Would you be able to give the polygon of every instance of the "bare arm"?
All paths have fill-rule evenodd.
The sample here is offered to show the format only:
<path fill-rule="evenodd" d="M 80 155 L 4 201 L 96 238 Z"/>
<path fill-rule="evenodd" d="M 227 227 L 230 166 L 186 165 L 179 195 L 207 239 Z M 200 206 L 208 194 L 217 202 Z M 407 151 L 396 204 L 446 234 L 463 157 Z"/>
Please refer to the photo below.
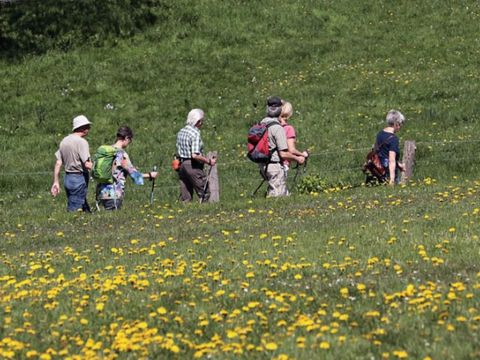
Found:
<path fill-rule="evenodd" d="M 196 160 L 196 161 L 207 164 L 213 166 L 216 164 L 216 158 L 214 158 L 210 159 L 200 154 L 198 154 L 194 153 L 193 155 L 192 153 L 192 159 Z"/>
<path fill-rule="evenodd" d="M 287 140 L 288 150 L 292 155 L 307 157 L 308 155 L 308 153 L 306 151 L 302 152 L 297 149 L 296 148 L 296 139 L 294 138 L 288 138 Z"/>
<path fill-rule="evenodd" d="M 54 167 L 53 182 L 51 189 L 51 193 L 54 197 L 58 195 L 60 192 L 59 178 L 60 170 L 62 165 L 62 161 L 61 159 L 57 159 Z"/>
<path fill-rule="evenodd" d="M 305 157 L 302 155 L 299 156 L 291 153 L 291 152 L 287 150 L 282 150 L 284 151 L 279 151 L 279 154 L 282 159 L 287 160 L 295 161 L 299 163 L 299 164 L 303 164 L 305 160 Z"/>
<path fill-rule="evenodd" d="M 394 185 L 395 184 L 395 180 L 396 162 L 396 153 L 393 151 L 389 151 L 389 172 L 390 178 L 389 183 L 390 185 Z"/>

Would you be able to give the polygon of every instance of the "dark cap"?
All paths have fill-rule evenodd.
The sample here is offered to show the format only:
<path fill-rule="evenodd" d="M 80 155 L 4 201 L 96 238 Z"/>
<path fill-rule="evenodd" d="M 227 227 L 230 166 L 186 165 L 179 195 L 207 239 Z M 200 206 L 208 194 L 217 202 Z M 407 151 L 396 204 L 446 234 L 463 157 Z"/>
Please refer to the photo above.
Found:
<path fill-rule="evenodd" d="M 281 107 L 282 105 L 282 101 L 279 97 L 275 96 L 272 96 L 267 99 L 267 106 L 272 107 Z"/>

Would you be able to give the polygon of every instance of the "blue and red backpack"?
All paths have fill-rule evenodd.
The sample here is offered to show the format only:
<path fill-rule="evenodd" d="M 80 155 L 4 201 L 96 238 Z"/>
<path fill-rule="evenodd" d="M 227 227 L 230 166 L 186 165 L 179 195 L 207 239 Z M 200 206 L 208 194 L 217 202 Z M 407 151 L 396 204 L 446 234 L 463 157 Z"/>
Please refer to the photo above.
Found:
<path fill-rule="evenodd" d="M 269 147 L 268 138 L 268 128 L 274 125 L 281 125 L 276 122 L 271 122 L 266 124 L 260 123 L 254 125 L 250 128 L 248 132 L 247 147 L 247 157 L 252 161 L 258 163 L 269 163 L 271 158 L 272 154 L 275 150 L 270 151 Z"/>

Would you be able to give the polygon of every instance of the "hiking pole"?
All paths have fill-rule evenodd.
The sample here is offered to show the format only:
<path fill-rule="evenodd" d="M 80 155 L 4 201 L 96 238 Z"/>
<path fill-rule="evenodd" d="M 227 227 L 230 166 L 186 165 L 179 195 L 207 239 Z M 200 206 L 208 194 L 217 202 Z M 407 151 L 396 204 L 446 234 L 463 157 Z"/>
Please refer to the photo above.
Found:
<path fill-rule="evenodd" d="M 295 174 L 293 179 L 293 183 L 294 187 L 296 184 L 296 180 L 297 182 L 298 175 L 300 171 L 300 165 L 297 163 L 295 167 Z"/>
<path fill-rule="evenodd" d="M 307 169 L 308 160 L 310 156 L 308 149 L 307 151 L 308 155 L 305 159 L 303 166 L 303 176 L 306 173 Z"/>
<path fill-rule="evenodd" d="M 150 195 L 150 205 L 153 205 L 154 197 L 155 180 L 157 179 L 153 178 L 152 181 L 152 185 Z M 155 172 L 157 171 L 157 167 L 155 164 L 152 169 L 153 172 Z"/>
<path fill-rule="evenodd" d="M 208 186 L 210 178 L 210 177 L 213 167 L 211 164 L 210 166 L 205 183 L 204 188 L 203 186 L 202 196 L 200 198 L 200 203 L 203 203 L 205 199 L 206 194 L 206 190 Z"/>
<path fill-rule="evenodd" d="M 252 194 L 251 196 L 254 197 L 258 191 L 262 186 L 266 180 L 264 178 L 262 181 Z"/>
<path fill-rule="evenodd" d="M 295 187 L 296 183 L 300 170 L 300 165 L 297 163 L 295 167 L 296 172 L 295 173 L 293 181 L 293 184 Z M 309 156 L 306 156 L 303 165 L 302 173 L 302 177 L 306 172 L 307 166 Z M 308 151 L 307 152 L 308 154 Z"/>

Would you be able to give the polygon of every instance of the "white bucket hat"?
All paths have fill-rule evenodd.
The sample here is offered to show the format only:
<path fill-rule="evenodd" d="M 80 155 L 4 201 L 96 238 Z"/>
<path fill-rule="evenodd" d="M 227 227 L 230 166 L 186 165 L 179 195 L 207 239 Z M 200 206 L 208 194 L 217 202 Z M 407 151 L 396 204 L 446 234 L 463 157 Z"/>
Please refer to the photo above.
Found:
<path fill-rule="evenodd" d="M 72 131 L 79 128 L 80 127 L 91 124 L 91 123 L 87 118 L 87 117 L 83 115 L 79 115 L 73 119 L 73 126 Z"/>

